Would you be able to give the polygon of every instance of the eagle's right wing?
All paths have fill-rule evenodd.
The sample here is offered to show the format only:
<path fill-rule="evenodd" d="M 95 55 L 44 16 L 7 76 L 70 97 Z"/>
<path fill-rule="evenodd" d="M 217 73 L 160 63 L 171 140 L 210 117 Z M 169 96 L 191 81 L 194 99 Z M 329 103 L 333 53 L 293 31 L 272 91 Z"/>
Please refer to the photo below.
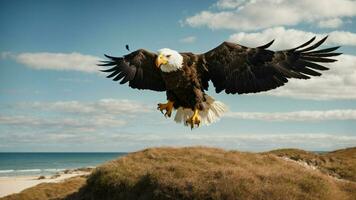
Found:
<path fill-rule="evenodd" d="M 208 73 L 208 77 L 205 77 L 204 80 L 211 80 L 213 83 L 218 93 L 225 90 L 225 92 L 234 94 L 253 93 L 270 90 L 281 86 L 288 82 L 288 78 L 308 79 L 312 76 L 320 76 L 319 70 L 327 70 L 328 68 L 316 63 L 327 63 L 337 61 L 328 57 L 340 55 L 340 53 L 332 53 L 339 47 L 335 47 L 319 50 L 314 50 L 318 47 L 325 41 L 327 36 L 313 45 L 309 46 L 315 39 L 315 37 L 307 42 L 295 48 L 276 52 L 266 49 L 271 45 L 273 41 L 265 45 L 255 48 L 250 48 L 233 43 L 225 42 L 214 49 L 202 55 L 205 60 Z"/>
<path fill-rule="evenodd" d="M 111 73 L 106 78 L 113 78 L 114 81 L 118 81 L 121 80 L 119 84 L 124 84 L 128 82 L 131 88 L 144 89 L 148 89 L 156 91 L 165 91 L 166 89 L 165 83 L 161 75 L 159 68 L 155 67 L 155 59 L 157 55 L 142 49 L 136 51 L 122 57 L 115 57 L 104 55 L 111 60 L 107 61 L 103 61 L 104 63 L 98 65 L 103 66 L 113 66 L 112 68 L 101 71 Z"/>

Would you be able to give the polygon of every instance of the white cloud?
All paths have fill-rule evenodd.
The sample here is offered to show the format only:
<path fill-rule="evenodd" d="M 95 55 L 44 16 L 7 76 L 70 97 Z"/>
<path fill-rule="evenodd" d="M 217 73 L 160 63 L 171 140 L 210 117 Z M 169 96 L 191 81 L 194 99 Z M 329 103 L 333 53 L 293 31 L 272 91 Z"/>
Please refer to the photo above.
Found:
<path fill-rule="evenodd" d="M 196 37 L 194 36 L 190 36 L 183 38 L 179 40 L 181 43 L 194 43 L 196 41 Z"/>
<path fill-rule="evenodd" d="M 343 25 L 343 21 L 339 18 L 332 18 L 334 19 L 330 19 L 319 21 L 318 26 L 322 28 L 337 28 Z"/>
<path fill-rule="evenodd" d="M 18 146 L 18 148 L 29 145 L 41 147 L 37 150 L 42 151 L 44 146 L 47 148 L 54 147 L 53 150 L 56 151 L 60 148 L 66 151 L 76 149 L 80 151 L 93 151 L 93 148 L 99 151 L 136 151 L 144 148 L 164 146 L 205 146 L 244 151 L 265 151 L 280 148 L 298 148 L 308 150 L 332 150 L 349 147 L 354 147 L 356 144 L 356 136 L 342 133 L 329 134 L 327 133 L 295 133 L 287 134 L 283 133 L 269 134 L 233 133 L 208 133 L 204 132 L 200 133 L 188 134 L 186 132 L 176 133 L 169 132 L 163 133 L 149 133 L 151 132 L 136 133 L 116 131 L 114 135 L 104 131 L 96 132 L 91 132 L 88 134 L 83 134 L 76 132 L 47 131 L 40 134 L 37 132 L 32 133 L 27 130 L 22 132 L 16 131 L 8 132 L 4 134 L 0 134 L 0 141 L 4 144 L 9 144 Z"/>
<path fill-rule="evenodd" d="M 65 101 L 57 102 L 43 102 L 20 104 L 15 104 L 8 114 L 0 114 L 0 140 L 2 144 L 10 144 L 15 147 L 32 146 L 36 149 L 47 148 L 70 150 L 77 149 L 83 151 L 89 151 L 95 148 L 104 151 L 130 151 L 150 147 L 166 145 L 175 146 L 207 145 L 230 149 L 261 151 L 278 148 L 293 147 L 318 150 L 327 150 L 355 146 L 356 142 L 356 136 L 340 133 L 331 134 L 323 133 L 313 133 L 267 134 L 232 132 L 221 132 L 217 133 L 207 132 L 203 129 L 199 129 L 193 134 L 166 131 L 155 133 L 144 131 L 126 132 L 131 123 L 148 123 L 140 119 L 150 120 L 145 113 L 150 111 L 144 104 L 127 100 L 104 99 L 92 102 Z M 355 120 L 355 110 L 331 110 L 329 111 L 304 111 L 288 113 L 247 113 L 240 115 L 233 115 L 228 117 L 245 118 L 267 120 L 298 120 L 302 121 L 321 120 Z M 115 107 L 129 107 L 117 109 Z M 34 111 L 25 109 L 36 109 Z"/>
<path fill-rule="evenodd" d="M 356 1 L 348 0 L 331 0 L 325 1 L 303 0 L 296 1 L 294 0 L 242 0 L 219 0 L 216 4 L 219 9 L 218 11 L 214 11 L 206 10 L 185 19 L 185 23 L 193 27 L 207 26 L 212 29 L 254 30 L 256 30 L 280 25 L 289 26 L 295 25 L 302 22 L 311 23 L 319 23 L 317 22 L 338 18 L 339 19 L 356 16 Z"/>
<path fill-rule="evenodd" d="M 75 52 L 71 53 L 50 53 L 46 52 L 30 53 L 25 53 L 15 54 L 7 52 L 3 52 L 1 55 L 1 58 L 8 58 L 13 59 L 17 62 L 23 64 L 29 68 L 38 69 L 56 70 L 63 71 L 67 71 L 71 70 L 91 73 L 98 72 L 100 68 L 97 65 L 101 59 L 97 57 L 90 55 L 86 55 Z"/>
<path fill-rule="evenodd" d="M 327 35 L 329 36 L 326 42 L 327 45 L 335 45 L 356 46 L 356 33 L 340 31 L 333 31 L 328 33 L 320 34 L 294 29 L 287 29 L 283 27 L 275 27 L 273 28 L 266 29 L 260 32 L 251 32 L 253 33 L 242 32 L 231 35 L 228 40 L 234 42 L 247 46 L 254 47 L 259 46 L 268 42 L 274 39 L 276 40 L 271 47 L 271 49 L 278 50 L 292 48 L 300 45 L 315 36 L 319 38 L 325 37 Z"/>
<path fill-rule="evenodd" d="M 56 111 L 69 113 L 92 114 L 104 114 L 109 115 L 107 114 L 114 115 L 127 114 L 146 113 L 152 111 L 153 107 L 147 105 L 139 102 L 123 99 L 100 99 L 100 100 L 93 102 L 66 101 L 48 102 L 42 102 L 24 103 L 17 105 L 23 108 L 30 108 L 51 111 Z"/>
<path fill-rule="evenodd" d="M 256 120 L 271 121 L 299 121 L 308 122 L 312 121 L 335 120 L 356 120 L 356 110 L 349 109 L 347 110 L 334 110 L 316 111 L 304 110 L 306 111 L 284 112 L 269 113 L 261 112 L 231 112 L 226 115 L 226 117 L 242 119 Z"/>
<path fill-rule="evenodd" d="M 356 33 L 349 32 L 343 31 L 334 31 L 329 33 L 330 39 L 328 42 L 328 44 L 335 44 L 347 46 L 356 46 Z"/>
<path fill-rule="evenodd" d="M 38 132 L 62 132 L 66 133 L 70 132 L 74 132 L 78 134 L 82 133 L 100 131 L 110 128 L 122 127 L 131 123 L 133 119 L 138 119 L 143 114 L 154 110 L 145 104 L 133 101 L 122 99 L 102 99 L 97 101 L 91 102 L 68 101 L 46 102 L 20 103 L 9 105 L 10 114 L 0 114 L 0 125 L 7 126 L 16 127 L 16 131 L 20 131 L 20 127 L 26 130 L 34 130 Z"/>
<path fill-rule="evenodd" d="M 120 134 L 113 136 L 112 140 L 119 141 L 125 141 L 126 144 L 131 144 L 139 149 L 142 148 L 152 147 L 165 145 L 174 146 L 194 146 L 192 145 L 213 146 L 228 149 L 255 151 L 263 151 L 281 148 L 299 148 L 309 150 L 332 150 L 340 148 L 351 147 L 356 146 L 356 136 L 343 134 L 309 133 L 277 134 L 262 134 L 240 133 L 205 133 L 187 134 L 183 133 L 169 134 L 155 134 L 145 133 L 143 134 Z"/>
<path fill-rule="evenodd" d="M 219 0 L 216 4 L 217 7 L 221 9 L 233 9 L 238 7 L 243 4 L 246 0 Z"/>
<path fill-rule="evenodd" d="M 23 127 L 26 128 L 44 128 L 50 130 L 54 128 L 65 129 L 77 130 L 85 132 L 89 132 L 93 131 L 97 128 L 115 127 L 120 126 L 127 124 L 127 122 L 123 120 L 113 118 L 113 116 L 107 115 L 103 115 L 90 117 L 86 118 L 80 117 L 54 117 L 50 118 L 46 117 L 39 117 L 22 115 L 10 116 L 0 116 L 0 124 L 5 125 L 15 126 L 17 128 Z"/>

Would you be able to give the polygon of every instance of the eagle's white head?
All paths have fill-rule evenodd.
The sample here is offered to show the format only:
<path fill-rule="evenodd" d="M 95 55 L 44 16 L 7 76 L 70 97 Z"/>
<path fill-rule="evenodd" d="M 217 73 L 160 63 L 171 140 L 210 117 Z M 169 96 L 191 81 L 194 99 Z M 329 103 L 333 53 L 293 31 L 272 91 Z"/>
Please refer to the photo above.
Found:
<path fill-rule="evenodd" d="M 163 48 L 163 49 L 158 50 L 158 56 L 156 59 L 156 66 L 160 68 L 163 72 L 171 72 L 176 71 L 182 68 L 183 66 L 183 56 L 178 52 L 167 48 Z"/>

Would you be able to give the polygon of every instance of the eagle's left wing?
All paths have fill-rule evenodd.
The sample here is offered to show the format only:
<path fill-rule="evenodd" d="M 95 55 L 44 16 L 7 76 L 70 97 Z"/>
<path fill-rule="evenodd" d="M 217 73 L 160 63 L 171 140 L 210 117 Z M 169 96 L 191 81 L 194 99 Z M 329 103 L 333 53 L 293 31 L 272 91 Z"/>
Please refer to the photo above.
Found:
<path fill-rule="evenodd" d="M 228 94 L 234 94 L 253 93 L 270 90 L 281 86 L 288 82 L 288 78 L 308 79 L 312 76 L 318 76 L 322 75 L 316 70 L 327 70 L 329 69 L 316 63 L 327 63 L 337 61 L 328 57 L 340 55 L 340 53 L 332 53 L 340 47 L 329 48 L 320 50 L 314 50 L 318 47 L 327 39 L 327 36 L 313 45 L 309 45 L 315 40 L 315 37 L 307 42 L 295 48 L 287 50 L 274 52 L 266 49 L 273 43 L 273 41 L 267 44 L 256 48 L 249 48 L 233 43 L 225 42 L 214 49 L 206 53 L 201 55 L 205 61 L 205 66 L 208 71 L 208 75 L 205 75 L 204 80 L 211 80 L 213 83 L 218 93 L 224 90 Z"/>

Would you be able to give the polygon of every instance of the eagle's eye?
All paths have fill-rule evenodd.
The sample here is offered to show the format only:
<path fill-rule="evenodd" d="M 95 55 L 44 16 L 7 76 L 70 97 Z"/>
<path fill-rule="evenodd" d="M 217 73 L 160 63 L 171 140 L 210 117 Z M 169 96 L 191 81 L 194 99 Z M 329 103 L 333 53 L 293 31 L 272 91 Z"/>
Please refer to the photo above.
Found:
<path fill-rule="evenodd" d="M 167 58 L 170 58 L 172 56 L 170 55 L 166 55 Z"/>

